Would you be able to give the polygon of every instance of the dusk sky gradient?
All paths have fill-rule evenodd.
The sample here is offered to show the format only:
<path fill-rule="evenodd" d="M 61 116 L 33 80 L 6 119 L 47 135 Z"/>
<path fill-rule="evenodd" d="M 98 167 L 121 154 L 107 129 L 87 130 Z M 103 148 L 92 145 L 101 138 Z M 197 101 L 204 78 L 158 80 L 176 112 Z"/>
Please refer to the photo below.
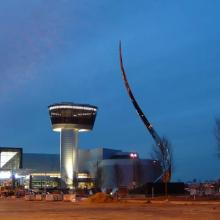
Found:
<path fill-rule="evenodd" d="M 47 106 L 57 102 L 68 101 L 78 103 L 85 103 L 95 105 L 99 108 L 93 132 L 80 134 L 79 143 L 80 148 L 88 148 L 103 147 L 120 149 L 124 151 L 137 151 L 142 158 L 150 158 L 154 142 L 136 113 L 132 105 L 125 89 L 120 70 L 118 44 L 122 40 L 123 58 L 128 80 L 135 96 L 145 114 L 160 136 L 164 135 L 172 142 L 175 167 L 173 180 L 207 180 L 220 178 L 220 160 L 217 156 L 217 146 L 214 134 L 215 117 L 220 117 L 220 10 L 220 0 L 186 0 L 182 1 L 170 0 L 142 0 L 136 1 L 118 0 L 14 0 L 12 1 L 1 1 L 0 8 L 0 119 L 0 147 L 23 147 L 24 152 L 47 153 L 59 153 L 59 134 L 52 132 Z"/>

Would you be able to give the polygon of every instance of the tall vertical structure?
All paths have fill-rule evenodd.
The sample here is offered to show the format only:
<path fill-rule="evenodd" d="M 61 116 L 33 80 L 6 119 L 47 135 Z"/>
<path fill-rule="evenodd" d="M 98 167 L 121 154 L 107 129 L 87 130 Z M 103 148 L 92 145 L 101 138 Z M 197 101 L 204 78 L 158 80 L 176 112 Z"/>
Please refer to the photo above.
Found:
<path fill-rule="evenodd" d="M 156 131 L 153 127 L 151 123 L 149 122 L 147 118 L 144 114 L 135 98 L 130 87 L 126 76 L 122 58 L 122 54 L 121 41 L 119 45 L 120 66 L 122 74 L 126 89 L 134 107 L 139 116 L 142 121 L 159 148 L 160 149 L 161 157 L 164 158 L 160 161 L 163 170 L 162 174 L 154 181 L 156 181 L 162 178 L 164 182 L 169 182 L 171 178 L 171 157 L 170 150 L 168 144 L 168 142 L 166 138 L 162 138 L 158 135 Z"/>
<path fill-rule="evenodd" d="M 58 103 L 48 106 L 53 131 L 60 132 L 60 164 L 61 182 L 61 186 L 64 187 L 72 188 L 75 180 L 77 179 L 78 167 L 78 133 L 85 131 L 91 131 L 93 127 L 95 120 L 97 111 L 97 107 L 95 106 L 84 104 L 76 104 L 68 102 L 61 102 L 63 103 Z"/>

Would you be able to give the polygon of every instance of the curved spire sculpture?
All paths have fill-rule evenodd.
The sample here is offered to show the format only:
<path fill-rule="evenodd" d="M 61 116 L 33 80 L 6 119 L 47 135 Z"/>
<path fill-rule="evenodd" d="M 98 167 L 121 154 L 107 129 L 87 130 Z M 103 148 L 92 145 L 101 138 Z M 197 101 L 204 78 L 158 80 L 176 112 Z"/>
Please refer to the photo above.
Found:
<path fill-rule="evenodd" d="M 150 122 L 148 120 L 141 109 L 134 96 L 132 92 L 128 82 L 123 64 L 122 53 L 121 43 L 120 41 L 119 46 L 120 62 L 120 66 L 122 74 L 126 89 L 134 107 L 136 110 L 140 118 L 149 132 L 159 148 L 161 153 L 162 158 L 161 165 L 163 171 L 161 175 L 157 178 L 155 182 L 160 179 L 162 178 L 164 182 L 169 182 L 171 178 L 171 158 L 168 146 L 167 145 L 167 141 L 165 138 L 161 138 L 157 133 Z"/>

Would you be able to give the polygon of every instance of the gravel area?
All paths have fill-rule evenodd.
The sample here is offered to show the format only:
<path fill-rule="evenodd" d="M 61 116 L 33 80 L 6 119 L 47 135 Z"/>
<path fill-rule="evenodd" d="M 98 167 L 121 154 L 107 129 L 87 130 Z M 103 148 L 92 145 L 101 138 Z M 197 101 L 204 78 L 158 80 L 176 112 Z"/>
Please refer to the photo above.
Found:
<path fill-rule="evenodd" d="M 176 219 L 192 220 L 196 219 L 201 220 L 216 220 L 220 219 L 220 204 L 190 204 L 182 203 L 184 204 L 162 203 L 147 203 L 125 202 L 99 203 L 77 202 L 74 203 L 68 202 L 27 201 L 17 199 L 13 200 L 0 200 L 0 220 L 30 220 L 34 219 L 45 220 L 49 220 L 53 219 L 60 220 L 67 220 L 71 219 L 78 220 L 90 220 L 94 219 L 103 220 L 115 220 L 119 219 L 126 220 L 169 220 Z"/>

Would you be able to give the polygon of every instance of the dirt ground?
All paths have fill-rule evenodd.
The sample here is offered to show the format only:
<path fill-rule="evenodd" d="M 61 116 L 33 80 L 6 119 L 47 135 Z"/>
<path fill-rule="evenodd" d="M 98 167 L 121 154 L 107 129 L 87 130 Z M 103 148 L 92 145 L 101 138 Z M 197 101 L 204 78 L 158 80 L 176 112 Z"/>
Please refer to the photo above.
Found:
<path fill-rule="evenodd" d="M 188 203 L 176 204 L 167 202 L 163 203 L 152 203 L 124 202 L 102 203 L 96 203 L 78 202 L 74 203 L 68 202 L 59 202 L 37 201 L 27 201 L 15 199 L 16 200 L 0 200 L 0 220 L 30 220 L 34 219 L 43 220 L 50 220 L 54 219 L 59 220 L 67 220 L 71 219 L 78 220 L 116 220 L 120 219 L 125 220 L 170 220 L 174 219 L 179 220 L 196 220 L 194 219 L 203 220 L 216 220 L 220 219 L 220 203 L 201 204 L 201 203 L 192 204 Z"/>

